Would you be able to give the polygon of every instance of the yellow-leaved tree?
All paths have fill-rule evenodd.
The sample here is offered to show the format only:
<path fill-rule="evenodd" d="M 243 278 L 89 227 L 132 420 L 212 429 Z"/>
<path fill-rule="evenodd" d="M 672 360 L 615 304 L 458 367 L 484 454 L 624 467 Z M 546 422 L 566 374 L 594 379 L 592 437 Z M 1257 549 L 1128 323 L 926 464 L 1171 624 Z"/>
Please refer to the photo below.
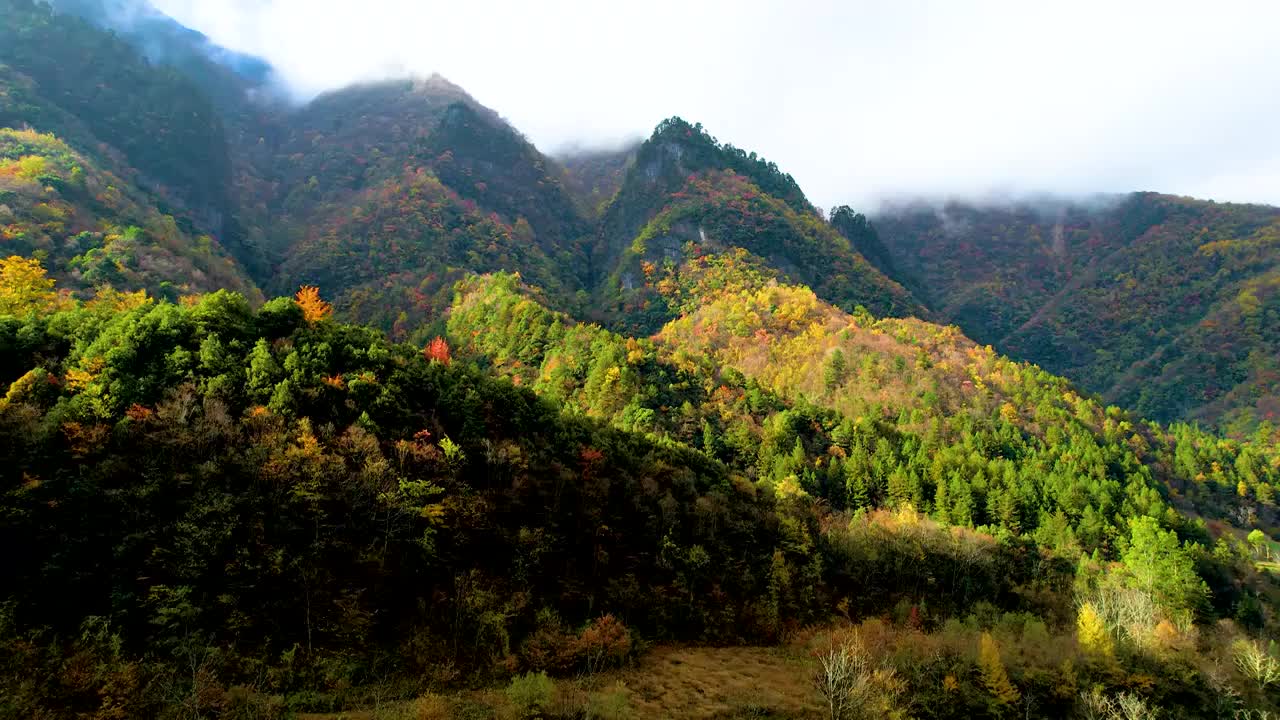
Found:
<path fill-rule="evenodd" d="M 0 314 L 22 315 L 51 309 L 57 305 L 58 297 L 54 289 L 55 281 L 48 277 L 39 260 L 15 255 L 0 260 Z"/>
<path fill-rule="evenodd" d="M 295 300 L 302 310 L 304 318 L 307 322 L 313 324 L 329 317 L 332 313 L 332 306 L 320 297 L 318 286 L 302 286 L 295 296 Z"/>
<path fill-rule="evenodd" d="M 1114 644 L 1105 624 L 1092 602 L 1085 602 L 1079 609 L 1077 619 L 1077 639 L 1080 646 L 1090 657 L 1109 659 L 1114 656 Z"/>
<path fill-rule="evenodd" d="M 999 648 L 996 642 L 989 632 L 985 632 L 980 636 L 979 663 L 984 685 L 1000 704 L 1008 705 L 1017 701 L 1020 697 L 1020 693 L 1013 685 L 1000 658 Z"/>

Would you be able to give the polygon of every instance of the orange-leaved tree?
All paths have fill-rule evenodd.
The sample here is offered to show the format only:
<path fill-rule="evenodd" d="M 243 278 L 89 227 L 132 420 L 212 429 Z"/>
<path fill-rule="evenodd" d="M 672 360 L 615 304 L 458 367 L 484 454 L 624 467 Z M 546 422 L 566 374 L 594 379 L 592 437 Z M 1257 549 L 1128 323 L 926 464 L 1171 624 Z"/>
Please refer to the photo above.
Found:
<path fill-rule="evenodd" d="M 429 360 L 439 361 L 443 364 L 448 365 L 451 361 L 450 349 L 446 340 L 437 335 L 423 350 L 423 355 Z"/>
<path fill-rule="evenodd" d="M 333 310 L 332 305 L 322 299 L 316 286 L 303 285 L 295 295 L 295 300 L 303 312 L 304 319 L 309 323 L 317 323 L 329 317 Z"/>

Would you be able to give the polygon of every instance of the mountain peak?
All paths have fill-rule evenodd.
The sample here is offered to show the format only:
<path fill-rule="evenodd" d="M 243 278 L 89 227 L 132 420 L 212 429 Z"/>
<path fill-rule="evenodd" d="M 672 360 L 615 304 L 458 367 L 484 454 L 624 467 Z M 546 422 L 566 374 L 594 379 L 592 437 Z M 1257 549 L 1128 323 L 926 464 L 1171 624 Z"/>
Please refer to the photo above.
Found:
<path fill-rule="evenodd" d="M 453 95 L 474 102 L 473 98 L 459 85 L 449 80 L 437 72 L 433 72 L 428 75 L 414 75 L 410 76 L 414 92 L 420 92 L 425 94 L 446 95 Z"/>

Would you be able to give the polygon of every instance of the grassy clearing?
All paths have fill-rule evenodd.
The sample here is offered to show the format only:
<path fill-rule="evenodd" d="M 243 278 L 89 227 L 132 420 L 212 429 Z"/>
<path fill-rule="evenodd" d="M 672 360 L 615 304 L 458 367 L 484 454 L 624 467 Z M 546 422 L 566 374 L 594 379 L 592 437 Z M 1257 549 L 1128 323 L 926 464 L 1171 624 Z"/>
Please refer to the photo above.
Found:
<path fill-rule="evenodd" d="M 729 648 L 665 647 L 649 652 L 636 668 L 618 674 L 632 691 L 632 704 L 637 719 L 680 717 L 689 718 L 737 718 L 741 717 L 806 718 L 821 716 L 810 678 L 813 667 L 812 661 L 790 653 L 784 648 L 733 647 Z"/>
<path fill-rule="evenodd" d="M 805 720 L 822 717 L 810 677 L 814 662 L 788 648 L 659 646 L 646 653 L 634 667 L 576 679 L 558 681 L 552 701 L 543 711 L 545 717 L 611 720 L 655 720 L 671 718 L 730 720 L 753 718 L 779 718 L 789 720 Z M 523 717 L 502 691 L 482 690 L 428 696 L 409 703 L 392 703 L 380 708 L 334 713 L 299 714 L 297 720 L 432 720 L 447 718 L 491 718 L 495 720 Z"/>

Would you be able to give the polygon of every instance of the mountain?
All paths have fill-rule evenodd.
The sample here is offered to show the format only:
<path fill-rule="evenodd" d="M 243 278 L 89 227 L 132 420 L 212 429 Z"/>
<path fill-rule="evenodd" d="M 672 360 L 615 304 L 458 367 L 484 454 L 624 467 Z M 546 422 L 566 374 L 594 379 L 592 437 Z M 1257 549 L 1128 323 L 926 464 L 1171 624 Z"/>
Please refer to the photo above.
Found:
<path fill-rule="evenodd" d="M 243 103 L 245 92 L 270 93 L 274 70 L 266 60 L 219 46 L 203 34 L 183 25 L 144 0 L 52 0 L 50 4 L 56 12 L 77 16 L 97 27 L 112 32 L 139 50 L 150 63 L 174 68 L 198 85 L 221 110 L 234 109 Z"/>
<path fill-rule="evenodd" d="M 353 85 L 296 106 L 270 94 L 270 69 L 220 49 L 139 0 L 59 0 L 56 7 L 0 0 L 0 241 L 0 541 L 23 550 L 0 568 L 0 718 L 584 717 L 831 717 L 842 704 L 870 717 L 1260 717 L 1279 712 L 1278 592 L 1280 433 L 1264 418 L 1274 385 L 1277 210 L 1145 194 L 1000 206 L 907 204 L 867 216 L 843 205 L 824 218 L 785 171 L 676 117 L 633 148 L 546 156 L 494 111 L 439 75 Z M 1184 421 L 1214 415 L 1229 434 Z"/>
<path fill-rule="evenodd" d="M 895 265 L 940 317 L 955 323 L 979 341 L 1073 379 L 1107 400 L 1159 420 L 1193 420 L 1249 432 L 1259 421 L 1274 420 L 1280 403 L 1280 334 L 1280 295 L 1275 291 L 1280 278 L 1280 208 L 1225 204 L 1147 193 L 1084 202 L 1062 200 L 991 207 L 958 203 L 896 207 L 873 218 Z"/>
<path fill-rule="evenodd" d="M 438 75 L 416 80 L 360 86 L 322 96 L 284 120 L 289 136 L 277 153 L 276 178 L 280 187 L 289 189 L 267 210 L 276 234 L 272 241 L 282 259 L 273 284 L 284 291 L 305 284 L 322 284 L 352 317 L 409 330 L 448 304 L 452 283 L 467 271 L 518 270 L 566 300 L 582 285 L 581 245 L 590 227 L 559 180 L 560 170 L 496 114 Z"/>
<path fill-rule="evenodd" d="M 0 127 L 27 128 L 56 135 L 81 154 L 152 196 L 158 213 L 171 216 L 195 234 L 207 234 L 230 253 L 254 281 L 263 279 L 263 253 L 239 222 L 240 203 L 233 178 L 242 174 L 233 144 L 253 134 L 243 122 L 230 122 L 235 131 L 229 138 L 226 123 L 247 113 L 247 101 L 215 103 L 206 93 L 207 87 L 172 66 L 152 64 L 130 41 L 72 14 L 52 11 L 47 5 L 26 0 L 4 0 L 0 5 L 7 19 L 0 28 L 0 91 L 6 99 L 0 106 Z"/>
<path fill-rule="evenodd" d="M 607 307 L 623 326 L 637 332 L 651 332 L 673 317 L 649 281 L 666 264 L 678 265 L 692 255 L 740 246 L 762 257 L 789 279 L 812 285 L 822 297 L 850 309 L 859 304 L 881 314 L 923 314 L 923 309 L 904 288 L 869 264 L 848 241 L 820 217 L 791 177 L 758 156 L 718 142 L 701 127 L 673 117 L 659 125 L 652 136 L 637 150 L 623 182 L 603 214 L 591 262 L 601 307 Z"/>
<path fill-rule="evenodd" d="M 703 448 L 749 478 L 775 485 L 791 481 L 837 508 L 911 504 L 962 525 L 1000 525 L 1011 533 L 1059 532 L 1103 508 L 1129 507 L 1159 517 L 1168 501 L 1196 516 L 1228 521 L 1257 491 L 1240 492 L 1239 482 L 1256 471 L 1219 477 L 1220 486 L 1206 493 L 1204 463 L 1177 461 L 1174 456 L 1211 441 L 1188 426 L 1161 427 L 1107 408 L 1077 393 L 1067 381 L 979 346 L 955 329 L 915 319 L 875 318 L 864 311 L 851 315 L 819 299 L 809 288 L 778 283 L 760 259 L 741 251 L 696 258 L 661 281 L 681 314 L 650 339 L 631 338 L 578 322 L 546 308 L 536 293 L 507 275 L 461 282 L 449 319 L 448 333 L 495 372 L 577 411 L 628 429 Z M 1099 550 L 1113 533 L 1094 527 L 1091 541 L 1074 535 L 1066 554 Z M 1274 476 L 1263 460 L 1261 497 L 1272 498 Z M 1256 507 L 1257 521 L 1270 525 L 1277 521 L 1270 504 Z M 960 440 L 989 433 L 987 441 Z"/>
<path fill-rule="evenodd" d="M 6 478 L 4 538 L 32 550 L 3 568 L 7 597 L 0 683 L 7 708 L 162 716 L 176 706 L 270 718 L 422 695 L 438 706 L 465 702 L 430 695 L 462 679 L 481 684 L 517 671 L 553 689 L 545 673 L 604 672 L 626 662 L 641 639 L 710 643 L 768 642 L 843 615 L 884 617 L 860 628 L 888 643 L 884 662 L 903 678 L 892 704 L 918 714 L 953 692 L 958 713 L 971 717 L 992 702 L 979 657 L 915 655 L 913 643 L 1001 644 L 1011 649 L 1003 696 L 1073 679 L 1115 694 L 1147 678 L 1142 703 L 1179 708 L 1185 717 L 1218 717 L 1220 688 L 1247 687 L 1244 676 L 1211 674 L 1270 620 L 1271 585 L 1233 523 L 1274 527 L 1275 439 L 1256 445 L 1223 441 L 1190 428 L 1146 424 L 1074 393 L 1068 383 L 979 347 L 948 326 L 843 313 L 802 287 L 782 285 L 760 273 L 761 261 L 741 252 L 690 263 L 670 290 L 688 314 L 651 339 L 628 338 L 550 310 L 512 274 L 462 282 L 447 324 L 452 343 L 392 344 L 374 329 L 340 324 L 315 297 L 278 298 L 257 309 L 224 290 L 180 306 L 138 298 L 0 315 L 0 365 L 9 388 L 0 404 L 0 455 Z M 1083 699 L 1047 694 L 1034 705 L 1045 716 L 1066 717 Z M 513 691 L 481 707 L 539 706 Z M 948 667 L 960 672 L 952 689 L 939 691 L 931 675 Z M 1058 648 L 1051 663 L 1034 656 L 1045 641 Z M 1266 694 L 1250 696 L 1248 707 L 1272 707 Z M 196 657 L 198 675 L 170 659 Z M 1096 633 L 1077 645 L 1077 622 Z"/>

